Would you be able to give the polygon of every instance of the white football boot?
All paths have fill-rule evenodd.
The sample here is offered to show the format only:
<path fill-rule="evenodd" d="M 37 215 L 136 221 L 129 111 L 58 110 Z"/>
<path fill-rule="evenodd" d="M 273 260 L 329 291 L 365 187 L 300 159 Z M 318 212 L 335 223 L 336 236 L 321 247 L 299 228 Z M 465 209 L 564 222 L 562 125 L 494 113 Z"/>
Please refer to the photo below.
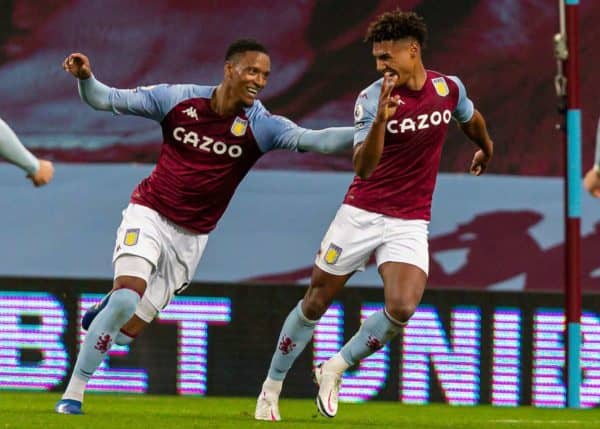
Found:
<path fill-rule="evenodd" d="M 279 397 L 281 390 L 282 382 L 271 380 L 268 377 L 263 384 L 262 389 L 257 399 L 255 414 L 255 420 L 280 421 L 281 419 L 278 406 Z"/>
<path fill-rule="evenodd" d="M 314 369 L 314 377 L 315 383 L 320 387 L 316 399 L 317 410 L 324 416 L 332 418 L 337 414 L 338 406 L 338 397 L 341 384 L 341 380 L 342 374 L 335 372 L 325 370 L 323 362 Z"/>

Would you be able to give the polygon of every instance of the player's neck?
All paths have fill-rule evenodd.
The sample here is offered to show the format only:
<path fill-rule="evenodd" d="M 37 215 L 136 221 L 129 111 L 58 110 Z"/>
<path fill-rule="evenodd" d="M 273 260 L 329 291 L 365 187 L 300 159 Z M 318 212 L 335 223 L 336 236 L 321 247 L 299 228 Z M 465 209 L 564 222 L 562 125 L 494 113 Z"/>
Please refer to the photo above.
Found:
<path fill-rule="evenodd" d="M 211 109 L 220 116 L 225 117 L 233 116 L 238 113 L 242 108 L 242 103 L 238 101 L 231 97 L 227 88 L 222 84 L 218 85 L 211 98 L 210 103 Z"/>
<path fill-rule="evenodd" d="M 412 75 L 408 80 L 404 86 L 413 91 L 418 91 L 422 89 L 425 84 L 427 77 L 427 72 L 423 64 L 420 63 L 415 66 L 415 69 Z"/>

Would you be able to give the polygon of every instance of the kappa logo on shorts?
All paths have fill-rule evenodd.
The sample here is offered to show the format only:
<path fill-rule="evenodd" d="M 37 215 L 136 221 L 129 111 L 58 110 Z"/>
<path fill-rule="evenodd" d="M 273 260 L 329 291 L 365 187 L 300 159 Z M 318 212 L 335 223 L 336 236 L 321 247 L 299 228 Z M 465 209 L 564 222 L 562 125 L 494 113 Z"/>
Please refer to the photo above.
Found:
<path fill-rule="evenodd" d="M 135 228 L 137 229 L 127 229 L 125 235 L 123 243 L 127 246 L 133 246 L 137 244 L 139 236 L 140 228 Z"/>
<path fill-rule="evenodd" d="M 342 248 L 332 243 L 330 243 L 329 247 L 325 253 L 324 258 L 325 262 L 330 265 L 331 265 L 335 264 L 338 260 L 342 252 Z"/>

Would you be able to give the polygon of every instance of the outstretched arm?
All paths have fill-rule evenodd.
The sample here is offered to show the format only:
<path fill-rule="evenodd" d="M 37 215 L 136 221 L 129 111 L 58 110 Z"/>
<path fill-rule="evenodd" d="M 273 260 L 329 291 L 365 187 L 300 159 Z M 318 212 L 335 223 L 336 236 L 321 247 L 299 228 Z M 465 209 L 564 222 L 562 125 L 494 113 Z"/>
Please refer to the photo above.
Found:
<path fill-rule="evenodd" d="M 595 155 L 594 165 L 586 174 L 584 178 L 584 186 L 587 191 L 593 196 L 600 199 L 600 119 L 599 119 L 596 136 L 596 140 Z"/>
<path fill-rule="evenodd" d="M 78 88 L 80 96 L 88 105 L 97 110 L 110 111 L 112 110 L 109 97 L 110 96 L 111 88 L 96 80 L 92 73 L 91 65 L 88 57 L 80 53 L 72 53 L 63 61 L 63 69 L 71 74 L 78 79 Z"/>
<path fill-rule="evenodd" d="M 93 77 L 91 66 L 88 57 L 80 53 L 72 53 L 63 61 L 63 69 L 78 79 L 78 87 L 81 99 L 96 110 L 109 111 L 118 114 L 127 114 L 145 117 L 160 122 L 166 114 L 176 103 L 185 91 L 185 85 L 181 86 L 158 85 L 128 89 L 119 89 L 108 87 Z"/>
<path fill-rule="evenodd" d="M 0 156 L 13 164 L 18 166 L 27 172 L 28 176 L 35 186 L 42 186 L 50 182 L 53 176 L 53 166 L 51 162 L 46 160 L 39 160 L 24 147 L 14 132 L 4 121 L 0 119 Z"/>
<path fill-rule="evenodd" d="M 84 80 L 78 80 L 78 89 L 81 99 L 96 110 L 107 111 L 112 111 L 112 109 L 109 96 L 110 96 L 111 88 L 99 81 L 92 75 L 92 76 Z"/>
<path fill-rule="evenodd" d="M 459 126 L 465 135 L 477 145 L 480 149 L 475 154 L 470 167 L 471 174 L 478 176 L 486 172 L 487 166 L 493 155 L 493 142 L 489 136 L 484 118 L 479 111 L 475 110 L 474 111 L 473 115 L 469 121 L 463 123 L 459 123 Z"/>
<path fill-rule="evenodd" d="M 301 135 L 298 142 L 298 149 L 303 152 L 307 151 L 328 154 L 343 152 L 352 148 L 353 143 L 354 131 L 354 127 L 333 127 L 320 130 L 308 130 Z"/>

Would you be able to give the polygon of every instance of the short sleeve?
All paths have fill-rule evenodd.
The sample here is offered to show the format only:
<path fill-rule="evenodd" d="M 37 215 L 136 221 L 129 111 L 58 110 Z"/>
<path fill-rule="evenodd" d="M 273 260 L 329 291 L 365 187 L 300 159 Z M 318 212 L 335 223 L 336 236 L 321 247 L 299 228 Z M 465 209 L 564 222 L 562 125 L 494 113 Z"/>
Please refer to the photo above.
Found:
<path fill-rule="evenodd" d="M 362 91 L 357 98 L 354 110 L 354 125 L 355 129 L 354 138 L 354 146 L 355 146 L 363 142 L 366 138 L 371 128 L 376 115 L 378 95 L 377 94 L 377 87 L 374 85 Z"/>
<path fill-rule="evenodd" d="M 459 96 L 457 106 L 452 114 L 455 119 L 459 122 L 464 123 L 469 121 L 472 117 L 474 113 L 474 107 L 473 103 L 467 96 L 466 88 L 458 77 L 454 76 L 448 76 L 454 82 L 455 82 L 458 87 L 459 91 Z"/>

